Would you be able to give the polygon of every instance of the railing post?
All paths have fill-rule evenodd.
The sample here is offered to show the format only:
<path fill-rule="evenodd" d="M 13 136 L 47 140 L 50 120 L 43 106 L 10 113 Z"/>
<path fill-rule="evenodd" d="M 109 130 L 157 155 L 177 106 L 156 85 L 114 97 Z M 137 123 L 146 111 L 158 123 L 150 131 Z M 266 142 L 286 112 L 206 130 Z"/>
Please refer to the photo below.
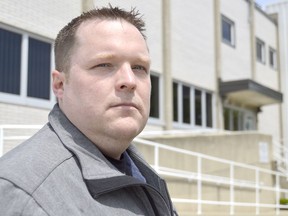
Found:
<path fill-rule="evenodd" d="M 159 147 L 156 145 L 155 144 L 154 151 L 154 161 L 155 171 L 158 172 L 159 170 Z"/>
<path fill-rule="evenodd" d="M 279 180 L 280 181 L 279 177 L 279 173 L 277 173 L 276 176 L 276 183 L 275 187 L 276 197 L 276 215 L 279 215 L 280 213 L 280 193 L 279 188 L 280 184 Z"/>
<path fill-rule="evenodd" d="M 199 156 L 197 156 L 197 205 L 198 203 L 197 208 L 197 214 L 200 215 L 202 214 L 202 158 Z"/>
<path fill-rule="evenodd" d="M 255 174 L 255 191 L 256 195 L 255 193 L 256 198 L 255 202 L 256 206 L 256 215 L 259 215 L 260 211 L 259 210 L 259 203 L 260 199 L 259 192 L 260 182 L 259 175 L 259 171 L 258 169 L 254 170 L 256 171 Z"/>
<path fill-rule="evenodd" d="M 234 215 L 234 165 L 232 164 L 230 164 L 230 215 Z"/>
<path fill-rule="evenodd" d="M 4 146 L 4 131 L 3 127 L 0 127 L 0 158 L 3 154 L 4 148 L 3 150 Z"/>

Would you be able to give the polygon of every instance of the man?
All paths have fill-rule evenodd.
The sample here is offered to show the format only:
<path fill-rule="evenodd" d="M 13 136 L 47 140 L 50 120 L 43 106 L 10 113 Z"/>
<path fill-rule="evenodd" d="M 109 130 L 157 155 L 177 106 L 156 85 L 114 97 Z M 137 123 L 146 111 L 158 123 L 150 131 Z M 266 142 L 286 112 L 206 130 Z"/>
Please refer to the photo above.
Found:
<path fill-rule="evenodd" d="M 150 58 L 144 34 L 144 23 L 135 10 L 128 12 L 118 8 L 109 7 L 90 11 L 74 19 L 60 31 L 55 42 L 55 49 L 56 69 L 52 73 L 53 81 L 52 86 L 58 102 L 49 115 L 49 123 L 31 138 L 2 157 L 0 161 L 0 215 L 46 216 L 51 215 L 67 216 L 80 215 L 150 215 L 176 215 L 171 202 L 165 183 L 142 159 L 130 143 L 143 129 L 149 116 L 150 85 Z"/>

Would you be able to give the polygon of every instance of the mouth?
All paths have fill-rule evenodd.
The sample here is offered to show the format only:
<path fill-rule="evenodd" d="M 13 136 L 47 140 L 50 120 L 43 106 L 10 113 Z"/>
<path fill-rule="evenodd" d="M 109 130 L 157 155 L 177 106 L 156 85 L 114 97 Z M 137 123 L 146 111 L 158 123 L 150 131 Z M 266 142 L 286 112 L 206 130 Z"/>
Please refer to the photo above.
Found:
<path fill-rule="evenodd" d="M 128 103 L 118 103 L 114 105 L 110 106 L 113 108 L 128 109 L 137 109 L 138 111 L 138 106 L 134 103 L 130 103 L 130 102 Z"/>

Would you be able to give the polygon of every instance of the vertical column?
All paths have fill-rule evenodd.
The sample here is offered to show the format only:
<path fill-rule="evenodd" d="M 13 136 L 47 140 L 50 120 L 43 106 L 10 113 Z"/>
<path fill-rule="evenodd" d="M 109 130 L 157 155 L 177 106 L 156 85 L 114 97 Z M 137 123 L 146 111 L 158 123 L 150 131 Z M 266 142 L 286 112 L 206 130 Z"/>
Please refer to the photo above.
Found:
<path fill-rule="evenodd" d="M 230 215 L 234 215 L 234 208 L 235 204 L 234 199 L 234 165 L 232 164 L 230 164 Z"/>
<path fill-rule="evenodd" d="M 255 172 L 255 185 L 256 183 L 255 188 L 256 198 L 255 202 L 256 206 L 256 215 L 259 215 L 260 211 L 259 209 L 260 197 L 260 184 L 259 173 L 259 169 L 256 169 Z"/>
<path fill-rule="evenodd" d="M 215 28 L 214 32 L 215 54 L 215 103 L 216 111 L 214 112 L 216 116 L 214 117 L 215 121 L 216 122 L 212 125 L 218 129 L 224 128 L 223 120 L 223 116 L 222 114 L 223 110 L 221 98 L 219 90 L 219 82 L 221 78 L 221 60 L 222 62 L 221 53 L 221 19 L 220 4 L 220 0 L 214 0 L 214 24 Z"/>
<path fill-rule="evenodd" d="M 24 101 L 27 96 L 28 80 L 28 64 L 29 58 L 28 60 L 29 52 L 29 37 L 27 34 L 23 34 L 22 39 L 21 56 L 21 73 L 20 96 L 22 101 Z"/>
<path fill-rule="evenodd" d="M 164 85 L 164 114 L 165 126 L 165 130 L 171 130 L 172 128 L 173 118 L 172 120 L 173 114 L 173 104 L 172 97 L 173 93 L 172 89 L 171 60 L 171 23 L 170 19 L 171 15 L 170 11 L 170 0 L 162 0 L 162 38 L 163 60 L 162 58 Z"/>
<path fill-rule="evenodd" d="M 156 145 L 154 147 L 154 168 L 157 173 L 159 170 L 159 147 L 160 146 Z"/>
<path fill-rule="evenodd" d="M 280 177 L 278 172 L 276 175 L 275 191 L 276 208 L 276 215 L 279 215 L 280 213 Z"/>
<path fill-rule="evenodd" d="M 82 12 L 85 12 L 90 10 L 94 8 L 94 1 L 92 0 L 82 0 Z"/>
<path fill-rule="evenodd" d="M 201 156 L 198 155 L 197 160 L 197 200 L 198 204 L 197 209 L 197 214 L 200 215 L 202 214 L 202 160 Z"/>
<path fill-rule="evenodd" d="M 251 52 L 251 79 L 254 80 L 255 80 L 256 66 L 256 51 L 255 34 L 255 20 L 254 16 L 255 6 L 254 0 L 250 0 L 249 10 L 249 14 L 250 30 L 250 42 L 251 42 L 250 46 Z"/>

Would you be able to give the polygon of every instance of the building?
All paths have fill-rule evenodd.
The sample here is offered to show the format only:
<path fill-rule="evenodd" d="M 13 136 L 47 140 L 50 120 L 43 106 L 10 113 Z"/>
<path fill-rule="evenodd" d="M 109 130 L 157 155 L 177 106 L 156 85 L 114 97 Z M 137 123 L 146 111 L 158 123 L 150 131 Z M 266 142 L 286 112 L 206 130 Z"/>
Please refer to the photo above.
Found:
<path fill-rule="evenodd" d="M 142 12 L 147 23 L 147 35 L 152 58 L 151 78 L 153 87 L 151 101 L 152 105 L 149 124 L 146 130 L 203 129 L 222 129 L 235 131 L 242 130 L 256 130 L 273 135 L 274 140 L 281 140 L 283 136 L 283 125 L 282 120 L 285 113 L 281 105 L 285 93 L 281 81 L 283 76 L 281 67 L 285 61 L 280 55 L 280 43 L 278 35 L 281 30 L 277 21 L 269 16 L 251 1 L 238 0 L 233 3 L 227 0 L 180 1 L 151 1 L 143 3 L 130 1 L 121 2 L 120 6 L 126 8 L 136 7 Z M 76 0 L 70 1 L 38 1 L 30 0 L 20 1 L 2 0 L 0 4 L 1 8 L 0 22 L 1 64 L 0 96 L 1 124 L 45 124 L 47 114 L 55 102 L 50 86 L 51 77 L 49 73 L 53 68 L 53 41 L 58 31 L 73 17 L 81 13 L 83 6 L 87 7 L 108 5 L 107 0 L 83 1 Z M 109 1 L 113 5 L 118 5 L 119 1 Z M 63 8 L 68 8 L 63 12 Z"/>

